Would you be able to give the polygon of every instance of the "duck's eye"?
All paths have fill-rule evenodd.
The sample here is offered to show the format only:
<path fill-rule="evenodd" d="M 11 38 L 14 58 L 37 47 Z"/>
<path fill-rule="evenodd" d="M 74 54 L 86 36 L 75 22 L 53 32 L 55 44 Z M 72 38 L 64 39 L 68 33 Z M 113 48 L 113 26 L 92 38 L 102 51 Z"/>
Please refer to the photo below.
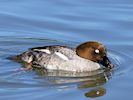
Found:
<path fill-rule="evenodd" d="M 98 54 L 100 53 L 99 49 L 95 49 L 95 53 Z"/>

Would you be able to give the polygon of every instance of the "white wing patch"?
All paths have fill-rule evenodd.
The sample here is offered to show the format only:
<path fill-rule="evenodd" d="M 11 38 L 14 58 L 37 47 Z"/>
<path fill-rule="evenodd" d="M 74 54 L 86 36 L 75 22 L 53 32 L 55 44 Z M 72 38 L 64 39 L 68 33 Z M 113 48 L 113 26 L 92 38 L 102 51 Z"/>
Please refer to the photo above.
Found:
<path fill-rule="evenodd" d="M 69 60 L 68 57 L 63 54 L 59 52 L 55 52 L 55 54 L 64 60 Z"/>
<path fill-rule="evenodd" d="M 50 50 L 46 49 L 34 49 L 34 51 L 39 51 L 44 52 L 48 54 L 51 54 Z"/>

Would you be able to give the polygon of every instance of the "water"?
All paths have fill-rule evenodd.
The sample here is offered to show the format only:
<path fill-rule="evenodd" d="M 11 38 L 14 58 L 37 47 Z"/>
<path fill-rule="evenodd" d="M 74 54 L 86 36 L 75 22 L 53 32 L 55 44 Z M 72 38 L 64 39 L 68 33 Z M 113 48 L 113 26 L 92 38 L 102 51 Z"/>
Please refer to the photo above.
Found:
<path fill-rule="evenodd" d="M 133 58 L 132 49 L 133 51 L 133 33 L 133 1 L 129 0 L 107 0 L 70 0 L 39 0 L 35 1 L 31 0 L 25 0 L 21 1 L 15 0 L 1 0 L 0 3 L 0 100 L 24 100 L 39 100 L 52 100 L 56 99 L 61 100 L 86 100 L 94 98 L 98 100 L 104 100 L 102 99 L 111 100 L 123 100 L 127 99 L 132 100 L 133 98 L 132 94 L 133 90 L 132 62 Z M 70 73 L 65 73 L 65 75 L 61 73 L 54 72 L 47 74 L 44 72 L 37 70 L 28 71 L 24 71 L 18 70 L 23 67 L 18 63 L 16 63 L 5 58 L 14 55 L 19 54 L 23 52 L 29 48 L 37 46 L 41 46 L 55 44 L 66 45 L 74 47 L 83 42 L 94 40 L 101 42 L 107 46 L 108 50 L 108 55 L 111 60 L 115 65 L 115 69 L 112 71 L 103 72 L 103 71 L 91 73 L 88 75 L 75 77 Z"/>

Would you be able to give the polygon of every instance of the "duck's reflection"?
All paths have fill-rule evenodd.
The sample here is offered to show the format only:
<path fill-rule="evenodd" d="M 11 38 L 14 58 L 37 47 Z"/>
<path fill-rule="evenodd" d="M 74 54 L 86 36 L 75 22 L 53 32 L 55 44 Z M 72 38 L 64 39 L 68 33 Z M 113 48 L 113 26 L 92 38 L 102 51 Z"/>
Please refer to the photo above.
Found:
<path fill-rule="evenodd" d="M 50 81 L 54 84 L 58 84 L 71 83 L 77 83 L 78 86 L 76 87 L 82 91 L 83 89 L 83 91 L 87 89 L 87 90 L 88 91 L 83 94 L 87 97 L 93 98 L 102 96 L 106 94 L 106 89 L 104 88 L 104 84 L 111 78 L 112 72 L 111 70 L 101 70 L 89 73 L 88 72 L 84 73 L 77 73 L 62 71 L 47 71 L 40 69 L 34 69 L 38 74 L 42 76 L 46 76 L 50 77 Z M 53 78 L 51 81 L 52 76 Z"/>
<path fill-rule="evenodd" d="M 112 73 L 110 72 L 104 72 L 104 73 L 96 77 L 94 77 L 96 78 L 91 80 L 85 81 L 80 83 L 79 88 L 79 89 L 83 90 L 81 89 L 87 89 L 88 87 L 88 91 L 84 94 L 86 97 L 94 98 L 102 96 L 106 94 L 106 88 L 104 88 L 104 84 L 111 78 Z"/>
<path fill-rule="evenodd" d="M 102 96 L 106 94 L 106 89 L 102 87 L 98 87 L 100 88 L 93 89 L 85 93 L 86 98 L 87 97 L 94 98 Z"/>

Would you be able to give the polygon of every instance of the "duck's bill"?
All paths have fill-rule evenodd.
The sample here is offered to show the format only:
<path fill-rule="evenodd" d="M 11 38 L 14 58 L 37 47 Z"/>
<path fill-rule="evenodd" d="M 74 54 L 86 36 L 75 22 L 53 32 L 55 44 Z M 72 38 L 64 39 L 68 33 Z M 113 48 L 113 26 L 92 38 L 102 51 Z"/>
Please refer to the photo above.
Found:
<path fill-rule="evenodd" d="M 112 68 L 114 67 L 112 63 L 110 61 L 107 56 L 104 56 L 103 60 L 99 62 L 102 64 L 102 65 L 106 67 L 111 69 Z"/>

